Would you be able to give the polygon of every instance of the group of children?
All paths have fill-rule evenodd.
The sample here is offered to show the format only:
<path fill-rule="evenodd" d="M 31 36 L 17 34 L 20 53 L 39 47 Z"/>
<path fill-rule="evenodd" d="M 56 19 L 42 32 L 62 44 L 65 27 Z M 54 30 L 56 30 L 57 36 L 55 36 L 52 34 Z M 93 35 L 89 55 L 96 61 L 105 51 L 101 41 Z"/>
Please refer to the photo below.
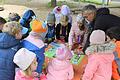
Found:
<path fill-rule="evenodd" d="M 120 64 L 119 56 L 120 58 L 119 51 L 120 29 L 119 27 L 113 27 L 109 29 L 105 32 L 101 30 L 94 30 L 90 32 L 89 31 L 90 27 L 89 29 L 85 24 L 86 22 L 89 23 L 89 21 L 87 21 L 88 15 L 79 14 L 76 19 L 76 21 L 73 25 L 69 7 L 66 5 L 61 6 L 63 7 L 55 7 L 54 10 L 47 15 L 46 21 L 41 21 L 36 19 L 36 17 L 35 13 L 31 10 L 27 10 L 24 14 L 20 20 L 20 16 L 16 13 L 10 13 L 8 18 L 9 20 L 7 21 L 1 17 L 0 18 L 0 31 L 1 29 L 0 38 L 0 80 L 73 80 L 74 76 L 74 71 L 73 66 L 70 62 L 70 60 L 73 56 L 72 51 L 76 53 L 76 54 L 83 49 L 87 40 L 88 39 L 90 43 L 86 50 L 85 49 L 85 53 L 88 57 L 88 62 L 81 78 L 81 80 L 111 80 L 112 74 L 114 79 L 115 80 L 119 80 L 120 78 L 119 71 Z M 49 62 L 45 68 L 46 70 L 46 74 L 44 73 L 43 68 L 45 61 L 45 49 L 51 42 L 55 42 L 56 43 L 60 46 L 56 49 L 54 58 Z M 90 6 L 90 8 L 86 8 L 89 12 L 91 8 Z"/>

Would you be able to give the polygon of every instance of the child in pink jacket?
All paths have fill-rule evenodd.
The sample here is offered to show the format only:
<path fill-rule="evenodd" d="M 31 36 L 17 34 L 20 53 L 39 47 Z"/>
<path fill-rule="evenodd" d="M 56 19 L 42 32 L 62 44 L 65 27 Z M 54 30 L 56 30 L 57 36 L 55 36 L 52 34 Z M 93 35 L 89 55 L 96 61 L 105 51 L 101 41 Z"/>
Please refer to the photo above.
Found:
<path fill-rule="evenodd" d="M 85 72 L 83 75 L 82 80 L 111 80 L 112 72 L 112 62 L 114 59 L 113 50 L 114 52 L 115 44 L 111 42 L 109 42 L 105 43 L 105 38 L 106 40 L 105 33 L 105 32 L 101 30 L 95 30 L 95 32 L 94 30 L 90 36 L 90 46 L 86 49 L 86 53 L 88 56 L 88 63 L 86 67 Z"/>
<path fill-rule="evenodd" d="M 30 51 L 25 48 L 20 48 L 22 49 L 19 49 L 15 55 L 13 60 L 16 65 L 19 66 L 20 70 L 17 71 L 15 76 L 15 80 L 40 80 L 38 79 L 42 80 L 46 80 L 46 77 L 43 75 L 42 74 L 39 78 L 37 77 L 36 76 L 35 71 L 37 67 L 38 64 L 36 54 Z"/>
<path fill-rule="evenodd" d="M 71 80 L 72 79 L 74 74 L 73 69 L 72 63 L 71 65 L 69 61 L 70 60 L 68 60 L 70 56 L 70 52 L 66 47 L 64 44 L 60 44 L 60 49 L 59 47 L 56 51 L 56 58 L 55 58 L 49 63 L 48 67 L 47 80 Z"/>
<path fill-rule="evenodd" d="M 76 21 L 74 25 L 73 23 L 74 26 L 72 26 L 69 34 L 69 39 L 68 39 L 70 50 L 71 48 L 72 47 L 73 47 L 76 42 L 78 44 L 82 47 L 84 45 L 84 41 L 82 40 L 84 40 L 84 36 L 86 29 L 84 25 L 84 20 L 83 16 L 79 14 L 76 19 L 77 23 Z"/>

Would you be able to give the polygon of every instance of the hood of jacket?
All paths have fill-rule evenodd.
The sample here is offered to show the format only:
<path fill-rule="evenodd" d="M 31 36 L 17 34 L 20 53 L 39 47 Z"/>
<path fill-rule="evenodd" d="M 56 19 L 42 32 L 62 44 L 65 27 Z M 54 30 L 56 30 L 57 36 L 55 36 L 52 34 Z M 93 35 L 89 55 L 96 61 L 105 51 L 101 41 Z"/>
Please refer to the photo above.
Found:
<path fill-rule="evenodd" d="M 10 35 L 7 33 L 0 33 L 0 48 L 5 49 L 7 49 L 15 46 L 19 44 L 20 44 L 20 40 L 15 39 L 15 37 L 11 35 Z"/>
<path fill-rule="evenodd" d="M 55 59 L 52 60 L 51 65 L 52 66 L 54 70 L 59 70 L 57 71 L 66 69 L 71 65 L 69 61 L 70 60 L 64 60 L 62 61 L 55 58 Z"/>
<path fill-rule="evenodd" d="M 95 54 L 106 54 L 113 53 L 113 51 L 114 51 L 116 46 L 115 45 L 113 42 L 111 42 L 107 43 L 98 45 L 89 45 L 91 46 L 87 48 L 85 52 L 87 55 L 93 54 L 97 53 Z"/>

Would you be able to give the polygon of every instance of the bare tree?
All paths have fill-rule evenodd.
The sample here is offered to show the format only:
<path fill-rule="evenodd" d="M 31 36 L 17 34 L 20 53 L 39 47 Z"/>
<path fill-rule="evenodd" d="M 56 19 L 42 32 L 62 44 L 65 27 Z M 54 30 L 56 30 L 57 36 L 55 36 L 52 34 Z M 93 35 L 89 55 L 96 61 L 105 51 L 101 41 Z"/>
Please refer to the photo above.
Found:
<path fill-rule="evenodd" d="M 57 2 L 56 0 L 51 0 L 51 6 L 54 7 L 56 6 Z"/>

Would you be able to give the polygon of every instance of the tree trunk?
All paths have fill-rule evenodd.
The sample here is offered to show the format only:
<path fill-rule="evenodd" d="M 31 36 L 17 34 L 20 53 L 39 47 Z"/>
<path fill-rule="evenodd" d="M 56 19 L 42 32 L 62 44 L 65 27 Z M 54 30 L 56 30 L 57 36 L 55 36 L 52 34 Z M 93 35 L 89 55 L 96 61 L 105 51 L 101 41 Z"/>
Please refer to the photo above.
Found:
<path fill-rule="evenodd" d="M 51 0 L 51 6 L 54 7 L 56 6 L 56 0 Z"/>

